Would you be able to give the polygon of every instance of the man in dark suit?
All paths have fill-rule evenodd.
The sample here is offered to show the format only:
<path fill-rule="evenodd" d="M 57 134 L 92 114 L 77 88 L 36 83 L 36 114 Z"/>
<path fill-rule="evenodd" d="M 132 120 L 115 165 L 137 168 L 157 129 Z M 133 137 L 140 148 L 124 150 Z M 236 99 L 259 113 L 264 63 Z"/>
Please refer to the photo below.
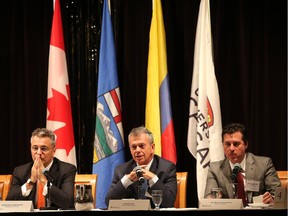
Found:
<path fill-rule="evenodd" d="M 210 163 L 207 179 L 205 193 L 205 198 L 211 198 L 212 196 L 211 192 L 212 188 L 222 188 L 222 198 L 234 198 L 233 182 L 231 177 L 235 164 L 240 165 L 244 177 L 246 200 L 251 203 L 254 196 L 263 195 L 263 199 L 262 202 L 266 204 L 272 204 L 274 200 L 275 187 L 281 187 L 281 183 L 277 175 L 277 173 L 273 165 L 271 158 L 255 155 L 246 151 L 248 145 L 247 132 L 244 125 L 237 123 L 232 123 L 223 128 L 222 139 L 226 158 L 222 161 Z"/>
<path fill-rule="evenodd" d="M 31 138 L 31 154 L 33 161 L 15 168 L 13 172 L 13 177 L 12 184 L 7 197 L 6 200 L 32 200 L 35 208 L 41 208 L 37 205 L 38 199 L 36 198 L 42 196 L 36 193 L 38 186 L 44 186 L 43 193 L 46 203 L 46 207 L 49 201 L 50 203 L 49 207 L 55 207 L 65 209 L 74 208 L 74 183 L 76 171 L 76 167 L 72 164 L 61 161 L 54 156 L 56 149 L 55 133 L 45 128 L 38 128 L 33 131 Z M 48 170 L 49 178 L 43 173 Z"/>
<path fill-rule="evenodd" d="M 146 191 L 144 192 L 145 198 L 151 198 L 151 194 L 152 190 L 163 190 L 163 199 L 160 207 L 173 207 L 174 205 L 177 189 L 176 168 L 175 164 L 154 154 L 155 148 L 154 139 L 152 134 L 146 127 L 138 127 L 133 129 L 132 129 L 128 137 L 130 151 L 133 159 L 123 164 L 119 165 L 115 168 L 113 179 L 105 200 L 107 205 L 109 204 L 109 200 L 112 199 L 135 198 L 135 199 L 142 198 L 139 193 L 139 185 L 141 185 L 139 178 L 136 173 L 136 170 L 140 171 L 147 182 L 148 186 Z M 152 207 L 155 205 L 151 202 Z"/>

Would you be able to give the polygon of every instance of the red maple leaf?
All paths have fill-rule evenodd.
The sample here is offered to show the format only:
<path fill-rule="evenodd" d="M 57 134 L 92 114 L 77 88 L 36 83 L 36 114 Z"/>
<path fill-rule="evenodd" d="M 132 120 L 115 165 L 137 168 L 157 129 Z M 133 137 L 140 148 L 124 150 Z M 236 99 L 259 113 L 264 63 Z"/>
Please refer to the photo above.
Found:
<path fill-rule="evenodd" d="M 57 149 L 65 149 L 66 151 L 66 155 L 68 156 L 71 149 L 75 146 L 74 143 L 74 135 L 73 130 L 72 115 L 70 101 L 66 99 L 65 95 L 52 88 L 52 94 L 53 96 L 47 100 L 47 108 L 50 112 L 48 118 L 47 116 L 47 120 L 55 121 L 64 123 L 64 126 L 56 129 L 54 132 L 55 133 L 57 137 L 56 144 Z M 68 93 L 68 97 L 70 98 L 69 89 L 69 85 L 66 85 L 66 89 Z"/>

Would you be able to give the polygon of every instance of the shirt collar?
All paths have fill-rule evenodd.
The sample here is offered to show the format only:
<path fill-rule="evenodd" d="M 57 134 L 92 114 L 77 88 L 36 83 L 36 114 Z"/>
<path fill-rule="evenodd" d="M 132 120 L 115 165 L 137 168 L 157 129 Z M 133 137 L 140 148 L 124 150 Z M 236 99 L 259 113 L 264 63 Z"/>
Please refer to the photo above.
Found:
<path fill-rule="evenodd" d="M 48 166 L 44 168 L 43 173 L 45 171 L 49 171 L 53 163 L 53 159 Z"/>
<path fill-rule="evenodd" d="M 244 156 L 244 157 L 240 164 L 241 169 L 245 172 L 246 166 L 246 152 Z M 230 160 L 229 162 L 231 170 L 233 170 L 235 165 L 236 164 L 233 164 Z"/>
<path fill-rule="evenodd" d="M 152 159 L 147 165 L 145 169 L 148 170 L 150 170 L 150 168 L 154 159 L 153 157 Z M 137 165 L 138 166 L 139 166 L 138 162 Z"/>

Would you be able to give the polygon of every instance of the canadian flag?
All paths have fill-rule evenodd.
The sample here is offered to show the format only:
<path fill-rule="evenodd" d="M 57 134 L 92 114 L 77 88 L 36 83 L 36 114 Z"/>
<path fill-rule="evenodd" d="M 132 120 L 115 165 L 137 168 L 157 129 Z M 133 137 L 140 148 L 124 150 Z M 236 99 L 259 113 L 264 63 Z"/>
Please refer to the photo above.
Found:
<path fill-rule="evenodd" d="M 50 45 L 49 59 L 48 80 L 47 105 L 47 118 L 46 127 L 54 132 L 56 136 L 56 151 L 55 155 L 58 159 L 74 164 L 76 167 L 76 153 L 75 148 L 73 127 L 70 94 L 70 90 L 68 76 L 64 42 L 62 25 L 61 12 L 59 0 L 55 0 L 55 8 L 53 18 Z"/>

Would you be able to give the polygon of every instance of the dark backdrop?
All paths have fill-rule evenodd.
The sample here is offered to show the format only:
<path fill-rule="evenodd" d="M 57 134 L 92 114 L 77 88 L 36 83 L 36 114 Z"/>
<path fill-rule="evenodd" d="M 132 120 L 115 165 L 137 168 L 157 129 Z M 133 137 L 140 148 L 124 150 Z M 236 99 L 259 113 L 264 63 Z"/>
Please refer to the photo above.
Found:
<path fill-rule="evenodd" d="M 215 71 L 218 82 L 223 125 L 236 121 L 245 124 L 249 130 L 250 152 L 271 157 L 277 170 L 287 170 L 287 0 L 281 0 L 233 0 L 211 0 L 211 17 L 214 48 Z M 0 159 L 0 174 L 12 173 L 14 167 L 31 160 L 29 145 L 31 132 L 37 127 L 45 127 L 49 43 L 53 11 L 52 0 L 13 0 L 3 1 L 0 16 L 1 32 L 0 37 L 1 49 L 0 60 L 2 101 L 1 102 L 1 145 L 3 153 Z M 78 166 L 78 173 L 91 173 L 94 132 L 98 56 L 102 7 L 102 2 L 95 0 L 61 0 L 62 12 L 71 96 Z M 194 43 L 200 0 L 162 0 L 167 42 L 168 71 L 170 76 L 170 87 L 178 158 L 177 171 L 189 171 L 187 206 L 192 207 L 197 206 L 195 159 L 191 155 L 187 148 L 187 139 L 189 104 L 193 63 Z M 122 101 L 124 136 L 127 144 L 127 135 L 132 127 L 143 125 L 145 121 L 146 75 L 152 1 L 144 0 L 112 0 L 111 4 L 116 46 L 119 77 Z M 127 147 L 127 160 L 131 158 Z"/>

